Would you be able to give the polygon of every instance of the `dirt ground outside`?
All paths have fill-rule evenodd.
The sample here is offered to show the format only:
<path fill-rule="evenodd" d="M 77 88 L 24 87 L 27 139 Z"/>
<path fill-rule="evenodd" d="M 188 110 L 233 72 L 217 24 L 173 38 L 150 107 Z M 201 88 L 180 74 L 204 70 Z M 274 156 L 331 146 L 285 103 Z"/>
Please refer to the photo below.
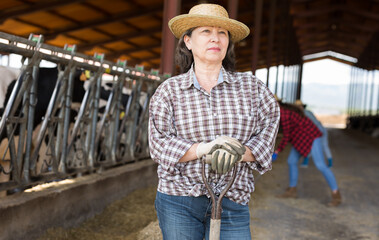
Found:
<path fill-rule="evenodd" d="M 322 115 L 316 115 L 317 119 L 321 122 L 323 126 L 333 128 L 345 128 L 346 126 L 346 124 L 347 114 L 333 115 L 324 115 L 320 114 Z"/>
<path fill-rule="evenodd" d="M 261 240 L 287 240 L 374 240 L 379 239 L 379 203 L 378 199 L 379 191 L 377 184 L 379 180 L 379 140 L 356 131 L 334 128 L 329 130 L 330 145 L 334 161 L 333 171 L 336 177 L 343 199 L 342 205 L 336 208 L 330 208 L 325 205 L 330 199 L 330 191 L 322 175 L 311 162 L 308 168 L 299 168 L 298 199 L 281 199 L 274 196 L 283 192 L 288 183 L 288 170 L 286 160 L 288 155 L 289 147 L 279 155 L 278 159 L 273 165 L 273 170 L 261 176 L 256 176 L 256 190 L 252 195 L 252 199 L 249 205 L 251 210 L 251 223 L 252 239 Z M 155 187 L 136 190 L 125 198 L 115 202 L 105 209 L 104 212 L 74 228 L 68 229 L 58 228 L 50 229 L 38 240 L 80 240 L 144 240 L 162 240 L 153 204 L 156 192 Z"/>

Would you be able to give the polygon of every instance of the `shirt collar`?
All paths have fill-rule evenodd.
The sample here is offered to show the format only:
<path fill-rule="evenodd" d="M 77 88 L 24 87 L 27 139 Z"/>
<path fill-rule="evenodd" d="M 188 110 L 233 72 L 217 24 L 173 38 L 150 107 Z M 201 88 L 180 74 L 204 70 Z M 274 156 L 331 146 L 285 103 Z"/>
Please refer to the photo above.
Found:
<path fill-rule="evenodd" d="M 197 81 L 193 67 L 194 67 L 194 64 L 192 64 L 190 70 L 186 73 L 185 74 L 181 87 L 183 89 L 187 89 L 192 85 L 194 85 L 195 88 L 200 89 L 200 86 L 198 81 Z M 223 68 L 225 67 L 221 67 L 220 73 L 219 73 L 217 85 L 223 82 L 229 83 L 237 81 L 237 79 L 233 79 L 230 74 Z"/>

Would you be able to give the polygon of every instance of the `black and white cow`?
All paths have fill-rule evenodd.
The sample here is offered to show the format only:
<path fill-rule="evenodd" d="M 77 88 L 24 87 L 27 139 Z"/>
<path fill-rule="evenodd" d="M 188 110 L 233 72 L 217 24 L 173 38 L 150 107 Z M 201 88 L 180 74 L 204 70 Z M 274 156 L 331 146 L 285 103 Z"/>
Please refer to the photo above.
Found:
<path fill-rule="evenodd" d="M 0 66 L 0 80 L 1 78 L 0 85 L 0 109 L 4 108 L 4 103 L 6 96 L 7 91 L 10 84 L 16 80 L 20 72 L 20 70 L 19 69 L 2 66 Z"/>
<path fill-rule="evenodd" d="M 41 123 L 44 116 L 48 107 L 51 97 L 55 87 L 58 75 L 58 68 L 40 68 L 38 73 L 37 88 L 37 101 L 35 109 L 34 122 L 33 129 Z M 80 78 L 81 74 L 82 74 L 81 70 L 77 70 L 74 78 L 73 97 L 72 102 L 80 103 L 82 100 L 85 93 L 84 83 Z M 14 87 L 16 83 L 16 79 L 14 79 L 6 86 L 7 90 L 5 96 L 0 96 L 0 103 L 2 99 L 4 104 L 4 108 L 0 110 L 0 115 L 2 116 L 5 107 L 9 99 Z M 1 140 L 6 136 L 1 136 L 0 140 Z M 0 87 L 5 88 L 5 85 Z M 9 69 L 10 72 L 14 70 Z"/>
<path fill-rule="evenodd" d="M 40 126 L 42 120 L 46 113 L 51 97 L 55 87 L 58 75 L 58 68 L 40 68 L 38 73 L 37 96 L 37 102 L 35 110 L 33 130 Z M 16 83 L 16 80 L 19 74 L 19 70 L 9 68 L 5 67 L 1 67 L 0 70 L 0 87 L 4 93 L 0 93 L 0 104 L 4 102 L 3 107 L 5 107 L 10 97 L 10 95 Z M 73 95 L 72 104 L 75 105 L 80 105 L 85 94 L 86 88 L 85 84 L 88 84 L 88 81 L 82 81 L 83 74 L 81 70 L 77 70 L 74 79 Z M 109 96 L 111 93 L 113 85 L 110 83 L 107 87 L 104 83 L 100 91 L 100 97 L 103 102 L 108 100 Z M 131 95 L 122 93 L 121 102 L 122 106 L 126 106 L 130 96 Z M 7 142 L 1 140 L 6 140 L 6 134 L 4 130 L 0 139 L 1 143 L 0 148 L 5 149 Z M 1 165 L 9 170 L 9 160 L 7 167 L 5 162 L 0 162 Z M 139 116 L 140 115 L 142 108 L 139 102 L 138 107 Z M 71 121 L 73 121 L 76 114 L 71 113 Z M 8 76 L 6 81 L 2 81 L 2 76 Z M 46 145 L 42 145 L 40 152 L 45 152 L 42 148 L 46 148 Z M 0 109 L 0 115 L 2 117 L 4 108 Z M 1 178 L 3 174 L 0 171 L 0 182 L 2 182 Z M 14 135 L 18 135 L 17 130 Z M 3 156 L 2 151 L 0 151 L 1 156 Z M 45 160 L 40 160 L 40 164 Z M 33 139 L 35 140 L 36 136 L 34 135 Z M 9 177 L 9 175 L 5 177 Z"/>
<path fill-rule="evenodd" d="M 41 125 L 42 120 L 45 115 L 58 78 L 58 68 L 40 68 L 39 70 L 37 83 L 37 101 L 35 109 L 34 122 L 33 129 Z M 2 116 L 7 103 L 8 103 L 9 99 L 17 80 L 19 74 L 19 70 L 1 66 L 0 69 L 0 106 L 2 103 L 2 107 L 0 110 L 0 116 Z M 82 72 L 81 70 L 77 70 L 74 78 L 73 97 L 72 102 L 80 103 L 82 100 L 85 93 L 84 84 L 80 79 Z M 4 171 L 9 171 L 9 154 L 8 152 L 2 160 L 8 143 L 6 136 L 7 135 L 5 129 L 0 136 L 0 163 Z M 0 182 L 9 181 L 9 176 L 0 171 Z M 15 136 L 15 141 L 18 137 L 19 131 L 16 127 Z M 37 136 L 33 133 L 33 141 Z"/>

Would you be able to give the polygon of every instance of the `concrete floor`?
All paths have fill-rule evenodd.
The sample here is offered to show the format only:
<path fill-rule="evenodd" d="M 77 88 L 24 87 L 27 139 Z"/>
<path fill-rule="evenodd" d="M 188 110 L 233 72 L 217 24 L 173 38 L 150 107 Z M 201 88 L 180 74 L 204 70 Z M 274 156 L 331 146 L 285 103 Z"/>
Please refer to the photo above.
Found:
<path fill-rule="evenodd" d="M 288 170 L 286 160 L 290 146 L 286 148 L 284 152 L 280 154 L 273 166 L 273 170 L 256 179 L 256 190 L 252 195 L 252 201 L 250 202 L 252 239 L 257 240 L 354 240 L 379 240 L 379 189 L 376 185 L 379 181 L 379 139 L 374 139 L 362 133 L 356 131 L 340 129 L 329 129 L 330 145 L 334 159 L 334 165 L 332 169 L 336 177 L 343 199 L 343 204 L 336 208 L 330 208 L 325 205 L 330 199 L 330 191 L 324 178 L 311 161 L 308 168 L 300 168 L 298 190 L 299 199 L 281 199 L 274 196 L 283 192 L 288 183 Z M 139 196 L 144 195 L 144 207 L 136 207 L 140 212 L 141 221 L 134 215 L 134 231 L 128 230 L 128 235 L 124 232 L 119 235 L 115 234 L 122 223 L 112 222 L 113 228 L 107 227 L 106 232 L 112 232 L 112 239 L 108 235 L 106 239 L 158 240 L 162 239 L 153 206 L 155 187 L 138 190 L 137 194 L 131 194 L 121 201 L 132 202 L 127 200 L 137 199 L 134 195 Z M 80 232 L 93 233 L 88 239 L 103 239 L 97 237 L 101 232 L 99 227 L 93 227 L 89 232 L 87 227 L 93 223 L 88 222 L 74 229 L 62 229 L 52 230 L 39 240 L 55 239 L 59 240 L 68 239 L 79 239 Z M 96 215 L 96 222 L 103 223 L 114 216 L 105 210 L 106 214 Z M 149 215 L 154 217 L 149 224 L 141 220 L 144 215 Z M 147 209 L 143 213 L 141 209 Z M 112 205 L 108 207 L 112 209 Z"/>
<path fill-rule="evenodd" d="M 290 146 L 286 147 L 286 152 L 280 154 L 278 159 L 273 166 L 273 170 L 259 178 L 256 185 L 256 191 L 251 202 L 251 226 L 254 239 L 267 239 L 334 240 L 340 239 L 348 240 L 369 239 L 374 240 L 379 239 L 379 188 L 377 184 L 379 180 L 379 139 L 374 139 L 362 133 L 350 130 L 336 129 L 329 129 L 329 139 L 334 161 L 333 171 L 336 177 L 343 199 L 343 204 L 336 208 L 331 208 L 324 206 L 330 199 L 330 190 L 322 175 L 311 162 L 308 168 L 299 168 L 299 178 L 298 191 L 299 199 L 281 199 L 274 196 L 283 192 L 288 185 L 288 169 L 286 161 Z"/>

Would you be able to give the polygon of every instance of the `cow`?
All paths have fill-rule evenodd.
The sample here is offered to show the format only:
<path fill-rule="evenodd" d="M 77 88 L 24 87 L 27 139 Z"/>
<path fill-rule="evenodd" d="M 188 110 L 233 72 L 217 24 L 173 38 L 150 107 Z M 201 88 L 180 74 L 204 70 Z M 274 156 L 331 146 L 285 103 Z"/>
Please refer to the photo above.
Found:
<path fill-rule="evenodd" d="M 4 102 L 8 88 L 8 87 L 18 76 L 20 72 L 20 70 L 19 69 L 2 66 L 0 66 L 0 79 L 1 77 L 0 86 L 0 109 L 3 108 L 4 108 Z"/>
<path fill-rule="evenodd" d="M 45 115 L 53 92 L 57 81 L 58 73 L 58 68 L 44 68 L 40 67 L 38 72 L 37 83 L 37 102 L 35 107 L 35 111 L 33 129 L 39 128 Z M 18 74 L 17 70 L 5 67 L 1 67 L 0 70 L 1 75 L 0 76 L 0 102 L 5 107 L 9 100 L 9 99 L 17 80 Z M 0 173 L 0 182 L 9 181 L 9 174 L 4 174 L 10 170 L 9 151 L 4 156 L 8 140 L 6 137 L 7 133 L 5 128 L 0 137 L 0 163 L 3 169 Z M 72 102 L 80 103 L 82 100 L 85 93 L 84 83 L 81 79 L 82 74 L 82 70 L 77 70 L 74 77 L 73 97 Z M 41 168 L 41 165 L 46 159 L 39 159 L 39 164 L 37 168 Z M 15 141 L 20 130 L 17 127 L 14 136 L 15 134 Z M 2 116 L 5 108 L 0 108 L 0 115 Z M 36 140 L 36 130 L 33 133 L 33 140 Z M 42 148 L 46 149 L 45 143 L 43 143 Z M 75 116 L 71 113 L 71 120 Z M 42 156 L 39 158 L 46 158 Z M 2 77 L 6 77 L 6 80 Z M 18 111 L 20 111 L 19 107 Z"/>
<path fill-rule="evenodd" d="M 34 133 L 40 128 L 42 120 L 45 115 L 57 80 L 58 72 L 58 68 L 39 68 L 37 80 L 37 103 L 35 109 L 34 122 L 33 129 L 35 129 Z M 73 96 L 71 108 L 80 105 L 84 97 L 88 81 L 84 81 L 83 76 L 85 75 L 82 70 L 77 70 L 74 78 Z M 49 163 L 48 165 L 49 156 L 46 156 L 47 146 L 45 141 L 43 142 L 39 152 L 40 154 L 37 160 L 37 174 L 44 170 L 48 171 Z M 108 100 L 114 83 L 104 83 L 100 90 L 100 97 L 102 101 Z M 4 98 L 5 107 L 16 82 L 16 77 L 7 87 L 7 93 Z M 126 89 L 124 87 L 121 99 L 121 104 L 124 108 L 129 100 L 131 94 L 125 94 Z M 140 102 L 138 105 L 138 116 L 140 115 L 142 108 Z M 5 168 L 9 169 L 9 161 L 5 161 L 8 165 L 0 162 Z M 77 112 L 74 115 L 72 111 L 70 121 L 73 122 Z M 3 131 L 2 140 L 7 132 Z M 33 140 L 37 139 L 35 133 L 33 136 Z M 2 174 L 0 171 L 0 178 Z M 16 130 L 16 136 L 18 133 Z M 9 181 L 9 175 L 7 176 Z M 0 113 L 2 116 L 1 110 Z"/>

